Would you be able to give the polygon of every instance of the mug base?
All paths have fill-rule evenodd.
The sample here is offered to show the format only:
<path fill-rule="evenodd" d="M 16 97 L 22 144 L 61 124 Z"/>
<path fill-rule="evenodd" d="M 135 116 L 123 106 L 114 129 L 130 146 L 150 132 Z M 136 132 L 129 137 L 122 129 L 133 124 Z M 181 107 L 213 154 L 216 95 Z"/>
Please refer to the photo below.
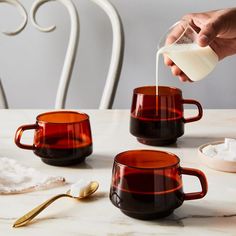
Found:
<path fill-rule="evenodd" d="M 166 212 L 152 213 L 139 213 L 131 212 L 123 210 L 121 210 L 124 214 L 130 217 L 135 218 L 141 220 L 154 220 L 167 217 L 168 216 L 172 214 L 174 210 L 164 211 Z"/>
<path fill-rule="evenodd" d="M 42 161 L 46 164 L 54 166 L 69 166 L 79 164 L 85 161 L 86 157 L 82 157 L 80 158 L 68 160 L 62 159 L 53 159 L 41 158 Z"/>
<path fill-rule="evenodd" d="M 153 146 L 164 146 L 176 143 L 177 139 L 177 138 L 163 140 L 155 139 L 149 139 L 141 138 L 137 138 L 138 141 L 143 144 Z"/>
<path fill-rule="evenodd" d="M 41 153 L 42 155 L 42 150 L 40 154 L 39 150 L 35 151 L 34 153 L 41 158 L 41 160 L 45 163 L 49 165 L 58 166 L 67 166 L 76 165 L 81 163 L 84 162 L 87 156 L 91 155 L 93 150 L 92 145 L 90 145 L 88 146 L 74 150 L 73 150 L 67 154 L 67 150 L 65 151 L 58 149 L 56 151 L 51 149 L 50 152 L 50 155 L 52 152 L 55 154 L 48 157 L 45 157 L 49 152 L 47 153 L 44 152 L 42 156 Z"/>

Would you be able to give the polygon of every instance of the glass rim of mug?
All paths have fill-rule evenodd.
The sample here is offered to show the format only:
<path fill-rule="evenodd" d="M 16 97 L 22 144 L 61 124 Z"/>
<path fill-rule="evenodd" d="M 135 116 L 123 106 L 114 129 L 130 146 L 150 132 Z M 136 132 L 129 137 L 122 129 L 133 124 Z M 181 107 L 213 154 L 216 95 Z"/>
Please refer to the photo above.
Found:
<path fill-rule="evenodd" d="M 142 86 L 135 88 L 134 87 L 133 94 L 138 94 L 136 95 L 140 94 L 148 96 L 152 96 L 157 95 L 155 96 L 159 96 L 162 94 L 156 94 L 156 88 L 157 86 L 155 85 L 150 85 L 145 86 Z M 169 89 L 174 91 L 178 94 L 182 94 L 182 90 L 176 87 L 172 86 L 158 86 L 159 91 L 162 89 Z M 155 94 L 150 94 L 142 92 L 138 92 L 138 90 L 144 89 L 148 89 L 149 88 L 154 88 L 154 90 Z"/>
<path fill-rule="evenodd" d="M 136 150 L 128 150 L 120 153 L 115 156 L 114 161 L 115 164 L 120 166 L 125 167 L 132 169 L 143 170 L 161 170 L 171 168 L 176 166 L 179 165 L 180 161 L 180 158 L 175 154 L 170 152 L 158 150 L 140 149 Z M 166 165 L 167 166 L 155 167 L 138 167 L 133 165 L 129 165 L 121 162 L 122 161 L 118 161 L 118 158 L 126 154 L 129 154 L 133 152 L 152 152 L 157 154 L 158 153 L 162 153 L 168 156 L 174 157 L 176 161 L 175 163 Z"/>
<path fill-rule="evenodd" d="M 85 113 L 75 111 L 63 110 L 59 110 L 57 111 L 51 111 L 42 113 L 38 115 L 37 114 L 36 120 L 37 122 L 47 124 L 72 124 L 84 122 L 84 121 L 89 120 L 89 115 L 88 115 Z M 60 122 L 52 121 L 48 121 L 43 119 L 39 119 L 42 118 L 44 116 L 56 114 L 61 114 L 59 113 L 64 114 L 71 114 L 78 115 L 82 117 L 83 115 L 83 118 L 75 121 L 68 121 Z"/>
<path fill-rule="evenodd" d="M 162 43 L 166 38 L 166 37 L 171 30 L 178 25 L 181 24 L 183 25 L 183 31 L 177 39 L 167 46 L 169 46 L 170 47 L 178 42 L 183 36 L 189 27 L 193 32 L 195 32 L 197 34 L 196 30 L 194 29 L 186 19 L 181 19 L 183 20 L 178 21 L 171 25 L 168 29 L 163 35 L 160 39 L 158 45 L 157 49 L 158 48 L 159 49 L 163 46 Z"/>

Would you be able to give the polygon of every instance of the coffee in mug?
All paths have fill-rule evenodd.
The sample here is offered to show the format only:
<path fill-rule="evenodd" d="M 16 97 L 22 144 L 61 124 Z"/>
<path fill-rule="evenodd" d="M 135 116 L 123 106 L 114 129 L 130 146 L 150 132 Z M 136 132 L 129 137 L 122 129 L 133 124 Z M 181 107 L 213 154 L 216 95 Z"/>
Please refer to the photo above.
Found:
<path fill-rule="evenodd" d="M 115 157 L 112 174 L 112 181 L 110 191 L 110 201 L 125 214 L 131 217 L 146 220 L 161 218 L 170 215 L 174 210 L 182 205 L 185 200 L 191 200 L 203 198 L 207 192 L 207 181 L 204 173 L 196 169 L 180 167 L 180 159 L 174 154 L 162 151 L 144 150 L 131 150 L 119 154 Z M 183 189 L 182 174 L 196 176 L 200 181 L 202 189 L 200 192 L 190 193 L 184 193 Z"/>
<path fill-rule="evenodd" d="M 145 87 L 141 87 L 134 89 L 133 93 L 133 97 L 131 111 L 130 130 L 131 134 L 135 136 L 139 142 L 149 145 L 159 146 L 171 144 L 176 142 L 177 138 L 184 134 L 184 124 L 196 121 L 201 119 L 203 113 L 201 105 L 199 102 L 191 99 L 183 99 L 181 90 L 177 88 L 172 87 L 158 86 L 158 94 L 156 94 L 157 88 L 156 86 L 147 86 Z M 184 104 L 192 104 L 197 106 L 198 110 L 198 114 L 196 117 L 186 118 L 184 116 Z"/>
<path fill-rule="evenodd" d="M 89 117 L 87 114 L 71 111 L 54 111 L 41 114 L 37 116 L 35 124 L 24 125 L 18 128 L 16 132 L 15 138 L 15 142 L 18 147 L 25 149 L 33 150 L 35 154 L 41 158 L 43 162 L 51 165 L 64 166 L 75 164 L 77 164 L 84 161 L 86 157 L 92 153 L 92 138 Z M 23 144 L 21 142 L 21 137 L 23 132 L 31 129 L 35 130 L 34 135 L 34 140 L 33 145 Z"/>

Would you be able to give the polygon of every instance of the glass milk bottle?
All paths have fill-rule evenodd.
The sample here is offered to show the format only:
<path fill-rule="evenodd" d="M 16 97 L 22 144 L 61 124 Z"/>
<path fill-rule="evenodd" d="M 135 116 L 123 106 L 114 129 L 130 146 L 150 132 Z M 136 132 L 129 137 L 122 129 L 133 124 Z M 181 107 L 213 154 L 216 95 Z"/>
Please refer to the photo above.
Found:
<path fill-rule="evenodd" d="M 158 55 L 163 54 L 167 56 L 189 77 L 193 81 L 198 81 L 202 79 L 208 75 L 212 71 L 216 65 L 218 61 L 218 57 L 216 53 L 212 49 L 210 46 L 203 47 L 199 46 L 196 42 L 197 37 L 197 33 L 186 21 L 182 21 L 174 24 L 168 31 L 160 41 L 159 46 Z"/>

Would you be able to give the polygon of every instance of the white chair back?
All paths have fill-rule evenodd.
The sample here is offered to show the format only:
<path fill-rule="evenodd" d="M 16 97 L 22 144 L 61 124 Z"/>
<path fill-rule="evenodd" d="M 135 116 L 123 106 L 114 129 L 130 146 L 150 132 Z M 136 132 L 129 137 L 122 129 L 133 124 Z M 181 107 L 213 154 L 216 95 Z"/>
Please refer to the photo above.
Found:
<path fill-rule="evenodd" d="M 124 47 L 124 35 L 122 23 L 119 15 L 117 11 L 113 5 L 107 0 L 90 0 L 103 9 L 108 16 L 110 20 L 112 28 L 113 36 L 113 43 L 110 64 L 102 97 L 100 102 L 99 109 L 111 109 L 114 101 L 116 91 L 120 76 L 123 61 Z M 62 70 L 58 88 L 57 93 L 55 104 L 55 109 L 64 109 L 66 101 L 67 95 L 68 90 L 75 61 L 79 40 L 79 17 L 77 10 L 75 6 L 71 0 L 55 0 L 62 4 L 66 7 L 68 11 L 70 16 L 71 26 L 70 36 L 68 46 Z M 30 12 L 30 17 L 33 25 L 38 29 L 43 32 L 50 32 L 55 30 L 56 26 L 51 26 L 46 28 L 39 26 L 36 20 L 36 14 L 40 6 L 50 1 L 56 1 L 54 0 L 36 0 L 33 5 Z M 22 31 L 27 23 L 27 14 L 24 8 L 18 0 L 0 0 L 0 2 L 8 3 L 16 6 L 20 13 L 24 17 L 23 22 L 17 30 L 13 32 L 3 32 L 10 36 L 16 35 Z M 7 101 L 5 94 L 4 89 L 0 82 L 0 108 L 8 108 Z"/>

